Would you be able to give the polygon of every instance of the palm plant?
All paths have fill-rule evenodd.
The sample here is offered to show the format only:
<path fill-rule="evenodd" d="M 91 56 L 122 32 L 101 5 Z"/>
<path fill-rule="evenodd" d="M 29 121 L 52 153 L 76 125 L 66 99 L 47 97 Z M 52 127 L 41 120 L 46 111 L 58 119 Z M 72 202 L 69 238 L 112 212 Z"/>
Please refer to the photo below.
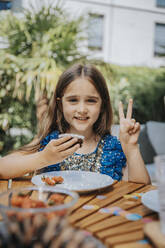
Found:
<path fill-rule="evenodd" d="M 26 94 L 26 99 L 29 99 L 32 88 L 34 86 L 37 100 L 39 93 L 44 91 L 48 92 L 48 97 L 54 89 L 57 80 L 63 68 L 67 66 L 73 60 L 80 59 L 81 55 L 78 48 L 78 45 L 83 38 L 81 34 L 81 29 L 82 17 L 72 20 L 70 18 L 68 14 L 61 7 L 59 3 L 54 7 L 50 5 L 48 7 L 42 6 L 36 12 L 34 6 L 23 11 L 23 17 L 19 18 L 13 14 L 9 13 L 0 17 L 0 27 L 1 25 L 0 35 L 6 39 L 8 43 L 8 47 L 3 50 L 6 58 L 10 58 L 12 62 L 12 66 L 17 66 L 17 70 L 15 72 L 15 77 L 16 79 L 14 95 L 20 94 L 21 88 Z"/>

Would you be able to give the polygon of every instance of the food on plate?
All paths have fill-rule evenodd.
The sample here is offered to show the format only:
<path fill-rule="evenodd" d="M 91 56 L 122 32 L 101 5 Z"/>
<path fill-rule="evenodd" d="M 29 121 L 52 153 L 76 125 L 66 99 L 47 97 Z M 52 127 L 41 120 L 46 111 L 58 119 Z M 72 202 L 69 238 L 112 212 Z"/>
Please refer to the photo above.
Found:
<path fill-rule="evenodd" d="M 69 136 L 67 135 L 74 137 L 72 138 L 77 137 L 78 139 L 78 140 L 74 145 L 79 143 L 81 148 L 81 146 L 82 146 L 84 138 L 84 136 L 76 134 L 68 133 L 63 133 L 65 134 L 60 134 L 59 137 L 60 138 L 67 136 Z"/>
<path fill-rule="evenodd" d="M 42 181 L 51 186 L 55 186 L 54 185 L 63 183 L 64 180 L 63 177 L 59 176 L 55 176 L 51 177 L 47 176 L 42 176 L 41 179 Z"/>

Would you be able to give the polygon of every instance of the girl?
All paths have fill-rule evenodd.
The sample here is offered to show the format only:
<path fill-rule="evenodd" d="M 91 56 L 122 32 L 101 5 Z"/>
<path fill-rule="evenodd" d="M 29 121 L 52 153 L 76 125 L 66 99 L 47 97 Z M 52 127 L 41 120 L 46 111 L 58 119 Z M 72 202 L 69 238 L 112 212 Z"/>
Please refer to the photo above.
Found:
<path fill-rule="evenodd" d="M 142 183 L 150 184 L 150 179 L 141 156 L 137 143 L 140 130 L 140 124 L 135 121 L 132 117 L 132 110 L 133 100 L 129 101 L 126 118 L 124 115 L 122 103 L 119 104 L 120 130 L 120 143 L 115 136 L 111 136 L 112 114 L 112 108 L 108 91 L 105 80 L 100 72 L 93 65 L 86 65 L 76 64 L 64 72 L 59 79 L 54 94 L 52 98 L 47 112 L 42 120 L 37 138 L 30 144 L 22 148 L 16 152 L 0 159 L 0 174 L 1 178 L 10 178 L 19 176 L 32 171 L 38 170 L 43 172 L 53 170 L 89 170 L 107 174 L 116 180 L 124 180 Z M 59 133 L 72 133 L 82 135 L 85 137 L 82 147 L 77 142 L 77 137 L 71 139 L 71 136 L 66 136 L 58 139 Z"/>

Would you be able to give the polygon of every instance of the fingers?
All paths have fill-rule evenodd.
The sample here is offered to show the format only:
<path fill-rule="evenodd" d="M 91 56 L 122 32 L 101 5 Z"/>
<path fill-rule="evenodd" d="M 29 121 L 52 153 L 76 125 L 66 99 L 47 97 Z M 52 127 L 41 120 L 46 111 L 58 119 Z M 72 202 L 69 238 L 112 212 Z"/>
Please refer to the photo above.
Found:
<path fill-rule="evenodd" d="M 64 159 L 69 156 L 73 154 L 79 147 L 80 149 L 80 144 L 77 144 L 78 138 L 72 138 L 72 139 L 66 142 L 59 146 L 58 145 L 58 150 L 62 157 Z"/>
<path fill-rule="evenodd" d="M 69 156 L 75 152 L 76 152 L 77 149 L 80 148 L 80 144 L 77 144 L 73 146 L 66 150 L 62 152 L 63 157 L 65 158 Z"/>
<path fill-rule="evenodd" d="M 72 136 L 66 135 L 68 136 L 61 137 L 63 138 L 55 139 L 51 140 L 55 146 L 59 146 L 64 143 L 72 139 Z"/>
<path fill-rule="evenodd" d="M 70 150 L 68 149 L 71 148 L 75 145 L 76 145 L 76 144 L 78 140 L 78 138 L 71 138 L 70 140 L 64 143 L 59 146 L 58 145 L 58 150 L 61 152 L 66 150 Z M 78 145 L 78 149 L 80 146 L 81 145 Z"/>
<path fill-rule="evenodd" d="M 123 105 L 121 101 L 119 103 L 119 119 L 122 120 L 120 119 L 125 118 L 123 109 Z"/>
<path fill-rule="evenodd" d="M 78 138 L 73 138 L 73 137 L 68 135 L 68 136 L 63 137 L 58 139 L 52 140 L 48 143 L 50 143 L 55 147 L 57 148 L 58 152 L 62 152 L 63 151 L 68 150 L 68 148 L 72 147 L 78 140 Z M 80 145 L 79 146 L 80 148 Z"/>
<path fill-rule="evenodd" d="M 132 115 L 133 101 L 134 100 L 130 99 L 128 104 L 126 117 L 127 119 L 131 119 Z"/>
<path fill-rule="evenodd" d="M 132 133 L 135 133 L 140 130 L 140 123 L 138 122 L 136 122 L 132 131 Z"/>
<path fill-rule="evenodd" d="M 134 126 L 136 122 L 136 121 L 133 117 L 131 120 L 131 125 Z"/>
<path fill-rule="evenodd" d="M 62 161 L 69 156 L 71 156 L 79 147 L 80 149 L 80 144 L 77 144 L 78 138 L 73 138 L 70 136 L 66 136 L 58 139 L 53 139 L 47 144 L 45 148 L 42 152 L 43 155 L 45 160 L 49 164 L 54 164 L 58 163 Z M 71 138 L 70 140 L 68 139 Z"/>
<path fill-rule="evenodd" d="M 132 127 L 129 131 L 130 136 L 132 134 L 134 134 L 140 130 L 140 123 L 135 121 L 135 119 L 133 119 L 131 120 L 132 124 L 131 122 Z"/>
<path fill-rule="evenodd" d="M 131 119 L 132 115 L 133 101 L 133 99 L 130 99 L 128 105 L 127 110 L 126 119 Z M 119 118 L 121 119 L 125 118 L 124 113 L 123 105 L 121 101 L 119 103 Z"/>

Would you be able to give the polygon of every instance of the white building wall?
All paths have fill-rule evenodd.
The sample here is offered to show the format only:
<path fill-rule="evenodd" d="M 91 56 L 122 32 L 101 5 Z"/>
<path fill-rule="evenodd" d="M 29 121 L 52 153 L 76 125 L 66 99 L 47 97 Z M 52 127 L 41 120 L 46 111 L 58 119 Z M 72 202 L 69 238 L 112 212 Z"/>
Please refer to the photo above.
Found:
<path fill-rule="evenodd" d="M 153 35 L 154 31 L 154 24 L 152 18 L 144 12 L 128 10 L 124 9 L 118 9 L 114 8 L 113 20 L 114 26 L 113 24 L 112 43 L 112 48 L 110 52 L 109 57 L 114 63 L 126 64 L 127 65 L 131 64 L 142 65 L 149 62 L 153 55 L 153 45 L 154 39 Z"/>
<path fill-rule="evenodd" d="M 94 57 L 100 58 L 108 62 L 123 65 L 132 65 L 157 67 L 160 66 L 165 66 L 165 58 L 158 57 L 154 57 L 154 44 L 155 24 L 156 22 L 160 23 L 165 24 L 165 8 L 156 8 L 156 0 L 63 0 L 64 6 L 73 16 L 83 14 L 84 16 L 90 13 L 94 13 L 104 15 L 103 45 L 103 49 L 100 51 L 88 51 L 88 54 Z M 23 7 L 27 7 L 29 3 L 29 0 L 18 0 Z M 86 50 L 87 44 L 84 42 L 82 50 Z M 45 4 L 49 0 L 44 0 Z"/>
<path fill-rule="evenodd" d="M 139 65 L 156 66 L 165 65 L 165 58 L 158 58 L 154 57 L 154 43 L 155 23 L 157 22 L 165 24 L 165 9 L 155 8 L 155 1 L 151 0 L 145 0 L 147 1 L 139 0 L 140 1 L 132 0 L 123 1 L 119 0 L 115 0 L 115 5 L 113 8 L 113 23 L 112 44 L 112 48 L 109 55 L 110 61 L 114 63 L 128 65 Z M 122 8 L 128 6 L 130 8 Z M 145 5 L 141 3 L 145 3 Z"/>

